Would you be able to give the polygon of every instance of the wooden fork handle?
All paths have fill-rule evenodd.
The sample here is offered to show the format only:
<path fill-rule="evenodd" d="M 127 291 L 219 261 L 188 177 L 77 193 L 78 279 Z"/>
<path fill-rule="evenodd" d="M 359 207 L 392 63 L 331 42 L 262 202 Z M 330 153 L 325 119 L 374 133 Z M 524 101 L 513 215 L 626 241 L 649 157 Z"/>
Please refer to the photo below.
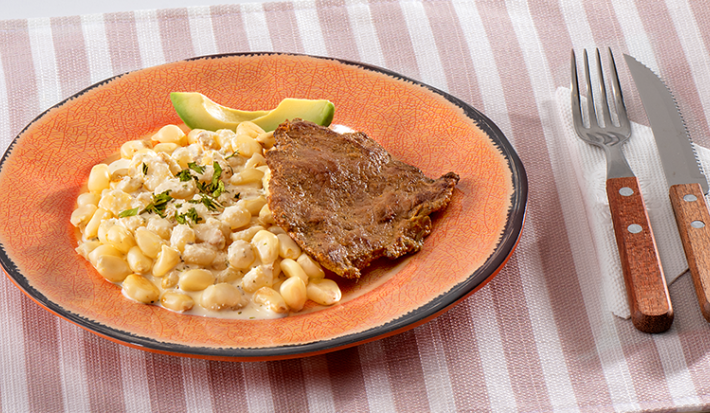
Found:
<path fill-rule="evenodd" d="M 671 186 L 669 193 L 677 224 L 700 306 L 703 317 L 710 322 L 710 215 L 700 184 L 680 184 Z"/>
<path fill-rule="evenodd" d="M 619 253 L 620 256 L 633 325 L 639 330 L 648 333 L 660 333 L 668 330 L 671 326 L 674 315 L 655 240 L 637 178 L 633 177 L 607 179 L 606 185 L 609 204 Z"/>

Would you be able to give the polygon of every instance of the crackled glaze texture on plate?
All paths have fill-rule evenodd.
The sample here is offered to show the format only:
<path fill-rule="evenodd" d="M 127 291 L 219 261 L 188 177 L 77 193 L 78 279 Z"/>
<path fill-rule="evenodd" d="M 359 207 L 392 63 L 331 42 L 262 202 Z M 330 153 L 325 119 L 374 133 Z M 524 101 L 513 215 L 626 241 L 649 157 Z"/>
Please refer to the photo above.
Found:
<path fill-rule="evenodd" d="M 8 275 L 20 288 L 43 307 L 95 333 L 124 344 L 158 352 L 226 360 L 257 360 L 294 357 L 325 352 L 404 331 L 437 315 L 485 284 L 498 272 L 512 252 L 522 229 L 527 191 L 524 169 L 511 147 L 492 122 L 455 98 L 387 71 L 355 63 L 299 55 L 251 54 L 215 56 L 173 63 L 125 74 L 95 85 L 42 114 L 17 137 L 3 158 L 0 173 L 0 202 L 3 218 L 0 222 L 0 258 Z M 181 124 L 169 101 L 171 91 L 198 91 L 224 105 L 250 110 L 275 107 L 285 97 L 330 99 L 336 106 L 334 122 L 365 132 L 401 160 L 417 166 L 432 178 L 453 170 L 462 177 L 448 209 L 434 217 L 435 228 L 420 252 L 396 262 L 379 262 L 357 283 L 338 279 L 344 294 L 342 302 L 329 308 L 307 309 L 304 313 L 277 320 L 232 320 L 180 315 L 158 307 L 134 303 L 123 297 L 119 288 L 103 279 L 74 249 L 77 244 L 69 218 L 92 166 L 118 151 L 123 142 L 149 135 L 167 123 Z"/>

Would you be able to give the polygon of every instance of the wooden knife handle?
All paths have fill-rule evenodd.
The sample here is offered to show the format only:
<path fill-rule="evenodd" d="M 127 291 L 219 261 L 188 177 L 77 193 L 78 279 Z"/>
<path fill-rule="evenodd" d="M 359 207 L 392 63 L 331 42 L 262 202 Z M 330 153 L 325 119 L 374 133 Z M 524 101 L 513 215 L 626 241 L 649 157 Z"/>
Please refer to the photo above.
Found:
<path fill-rule="evenodd" d="M 680 184 L 671 186 L 669 193 L 677 224 L 694 284 L 701 311 L 706 320 L 710 322 L 710 215 L 700 184 Z"/>
<path fill-rule="evenodd" d="M 637 177 L 609 178 L 606 185 L 609 204 L 626 287 L 633 325 L 639 330 L 648 333 L 658 333 L 666 331 L 671 327 L 674 315 L 655 240 L 638 182 Z"/>

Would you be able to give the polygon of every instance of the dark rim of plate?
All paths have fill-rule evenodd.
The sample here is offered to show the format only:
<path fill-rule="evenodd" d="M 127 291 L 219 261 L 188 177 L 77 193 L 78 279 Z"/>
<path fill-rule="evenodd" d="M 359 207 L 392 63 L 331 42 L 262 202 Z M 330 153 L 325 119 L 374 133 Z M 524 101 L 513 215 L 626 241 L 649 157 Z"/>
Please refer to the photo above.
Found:
<path fill-rule="evenodd" d="M 191 58 L 185 61 L 245 56 L 303 56 L 321 60 L 332 61 L 387 75 L 393 78 L 415 84 L 443 97 L 459 108 L 485 132 L 506 158 L 512 175 L 513 192 L 507 221 L 500 242 L 486 262 L 465 280 L 450 290 L 415 310 L 385 324 L 367 330 L 317 342 L 262 348 L 224 348 L 200 347 L 159 341 L 148 337 L 135 335 L 89 319 L 67 310 L 47 298 L 32 286 L 8 255 L 4 245 L 0 244 L 0 263 L 8 275 L 26 294 L 48 310 L 86 329 L 114 340 L 145 349 L 177 355 L 243 361 L 263 359 L 291 358 L 333 351 L 404 331 L 456 304 L 495 275 L 503 266 L 516 247 L 525 220 L 528 190 L 527 174 L 519 157 L 500 129 L 485 115 L 461 100 L 441 90 L 386 69 L 364 63 L 334 58 L 291 53 L 265 52 L 218 54 Z M 107 79 L 92 85 L 46 110 L 26 126 L 11 143 L 0 161 L 0 171 L 15 145 L 28 128 L 51 110 L 91 90 L 133 72 L 128 72 Z"/>

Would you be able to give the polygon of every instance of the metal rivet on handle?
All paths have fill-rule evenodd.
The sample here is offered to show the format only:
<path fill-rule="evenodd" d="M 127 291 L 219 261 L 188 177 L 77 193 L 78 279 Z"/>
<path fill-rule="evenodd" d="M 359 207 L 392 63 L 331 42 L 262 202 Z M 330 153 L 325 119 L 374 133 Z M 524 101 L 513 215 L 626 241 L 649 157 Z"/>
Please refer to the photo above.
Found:
<path fill-rule="evenodd" d="M 623 196 L 630 196 L 634 194 L 634 190 L 628 187 L 623 187 L 619 189 L 619 194 Z"/>
<path fill-rule="evenodd" d="M 637 224 L 632 224 L 627 227 L 629 232 L 634 234 L 639 233 L 643 230 L 642 226 Z"/>
<path fill-rule="evenodd" d="M 683 200 L 687 202 L 692 202 L 697 201 L 697 197 L 696 196 L 691 194 L 688 194 L 683 197 Z"/>
<path fill-rule="evenodd" d="M 694 228 L 703 228 L 705 226 L 704 222 L 695 220 L 697 221 L 695 221 L 691 222 L 691 226 Z"/>

